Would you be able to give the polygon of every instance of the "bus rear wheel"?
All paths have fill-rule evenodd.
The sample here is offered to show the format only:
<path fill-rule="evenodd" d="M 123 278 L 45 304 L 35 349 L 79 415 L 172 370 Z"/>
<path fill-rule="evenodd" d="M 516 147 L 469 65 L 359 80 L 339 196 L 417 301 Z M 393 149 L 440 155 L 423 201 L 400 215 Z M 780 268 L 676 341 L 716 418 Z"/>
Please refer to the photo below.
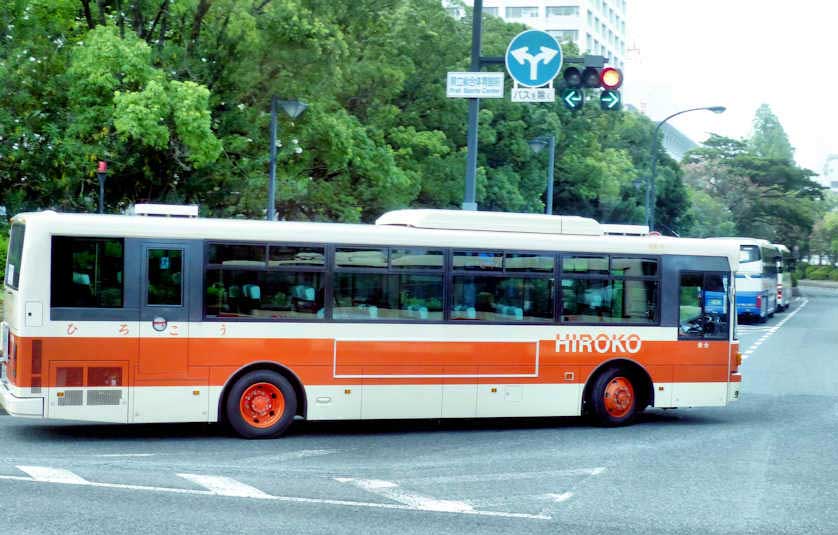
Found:
<path fill-rule="evenodd" d="M 611 367 L 599 374 L 593 384 L 591 391 L 591 405 L 595 419 L 600 425 L 612 427 L 630 424 L 640 412 L 637 385 L 637 381 L 625 370 L 619 367 Z"/>
<path fill-rule="evenodd" d="M 288 380 L 278 373 L 270 370 L 256 370 L 247 373 L 237 380 L 230 390 L 226 400 L 226 417 L 235 432 L 245 438 L 273 438 L 281 435 L 293 421 L 297 408 L 297 401 L 294 389 Z"/>

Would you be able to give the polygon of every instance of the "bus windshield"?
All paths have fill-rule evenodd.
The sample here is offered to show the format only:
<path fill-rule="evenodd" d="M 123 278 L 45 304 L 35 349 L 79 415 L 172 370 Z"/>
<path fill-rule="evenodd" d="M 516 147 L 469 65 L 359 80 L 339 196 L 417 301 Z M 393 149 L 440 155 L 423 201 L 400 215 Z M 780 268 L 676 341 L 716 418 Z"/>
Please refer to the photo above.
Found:
<path fill-rule="evenodd" d="M 25 225 L 17 223 L 12 225 L 10 233 L 10 238 L 7 258 L 5 284 L 12 289 L 18 289 L 21 267 L 22 253 L 25 230 Z"/>
<path fill-rule="evenodd" d="M 740 257 L 739 262 L 741 264 L 759 261 L 761 259 L 759 246 L 755 245 L 740 245 Z"/>

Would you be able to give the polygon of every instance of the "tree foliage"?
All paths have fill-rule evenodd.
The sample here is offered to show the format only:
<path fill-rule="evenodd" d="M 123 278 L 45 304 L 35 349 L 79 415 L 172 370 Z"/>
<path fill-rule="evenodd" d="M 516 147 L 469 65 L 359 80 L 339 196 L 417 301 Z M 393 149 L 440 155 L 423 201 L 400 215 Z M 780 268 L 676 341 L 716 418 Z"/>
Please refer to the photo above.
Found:
<path fill-rule="evenodd" d="M 299 98 L 310 106 L 296 121 L 280 115 L 277 210 L 286 219 L 369 221 L 387 210 L 409 206 L 455 208 L 463 201 L 466 150 L 466 101 L 445 97 L 445 73 L 469 67 L 471 20 L 450 18 L 439 0 L 36 0 L 18 0 L 0 3 L 0 196 L 10 212 L 51 207 L 74 211 L 93 210 L 96 204 L 95 161 L 109 161 L 106 206 L 112 212 L 136 201 L 197 202 L 207 216 L 263 217 L 267 188 L 270 97 Z M 531 212 L 544 211 L 547 154 L 533 154 L 526 141 L 549 134 L 557 136 L 554 201 L 555 212 L 595 217 L 604 222 L 641 223 L 653 123 L 636 112 L 603 113 L 591 105 L 574 114 L 557 104 L 525 105 L 502 99 L 481 101 L 477 190 L 480 209 Z M 679 166 L 660 151 L 656 206 L 662 228 L 683 233 L 695 217 Z M 483 55 L 500 55 L 523 26 L 487 16 L 484 21 Z M 564 52 L 578 54 L 570 45 Z"/>
<path fill-rule="evenodd" d="M 762 104 L 757 110 L 753 122 L 753 132 L 748 144 L 756 156 L 773 160 L 780 160 L 792 163 L 794 151 L 779 120 L 767 104 Z"/>
<path fill-rule="evenodd" d="M 683 163 L 685 181 L 692 191 L 694 216 L 696 223 L 693 232 L 698 235 L 733 235 L 757 237 L 784 244 L 803 244 L 803 250 L 818 214 L 822 211 L 823 189 L 812 180 L 813 172 L 799 167 L 790 159 L 764 156 L 757 152 L 752 142 L 711 135 L 702 147 L 689 152 Z"/>

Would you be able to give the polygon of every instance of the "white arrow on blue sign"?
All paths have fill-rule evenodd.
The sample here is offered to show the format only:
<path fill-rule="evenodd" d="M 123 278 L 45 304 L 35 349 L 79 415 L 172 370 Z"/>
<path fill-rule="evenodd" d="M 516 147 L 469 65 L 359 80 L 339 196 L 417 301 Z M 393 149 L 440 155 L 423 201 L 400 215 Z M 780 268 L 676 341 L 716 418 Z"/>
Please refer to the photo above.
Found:
<path fill-rule="evenodd" d="M 563 60 L 561 47 L 554 37 L 544 31 L 534 30 L 526 30 L 511 40 L 505 55 L 506 68 L 510 75 L 519 85 L 527 87 L 540 87 L 549 83 L 559 74 Z"/>

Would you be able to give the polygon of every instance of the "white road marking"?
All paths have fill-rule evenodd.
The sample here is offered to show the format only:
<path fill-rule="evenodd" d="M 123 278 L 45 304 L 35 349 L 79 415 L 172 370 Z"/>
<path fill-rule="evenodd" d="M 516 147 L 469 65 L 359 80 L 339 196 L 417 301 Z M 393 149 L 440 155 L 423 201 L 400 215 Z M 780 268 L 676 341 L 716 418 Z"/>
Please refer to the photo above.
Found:
<path fill-rule="evenodd" d="M 88 481 L 65 470 L 42 467 L 17 466 L 23 471 L 33 476 L 31 477 L 4 475 L 0 475 L 0 480 L 30 482 L 45 484 L 63 484 L 99 488 L 169 493 L 174 494 L 212 496 L 223 496 L 208 490 L 190 489 L 124 484 L 112 483 L 104 483 Z M 408 511 L 428 511 L 401 504 L 365 502 L 357 501 L 269 495 L 265 500 L 293 503 L 303 503 L 321 505 L 330 505 L 350 507 Z M 532 514 L 492 511 L 459 511 L 453 514 L 462 514 L 480 516 L 537 520 L 552 520 L 552 516 L 545 514 Z M 58 477 L 59 473 L 65 477 Z M 73 477 L 66 477 L 67 473 Z"/>
<path fill-rule="evenodd" d="M 606 467 L 595 467 L 593 468 L 585 468 L 529 472 L 496 473 L 441 476 L 433 476 L 409 478 L 403 478 L 399 481 L 406 482 L 437 483 L 462 483 L 492 481 L 503 481 L 527 479 L 540 478 L 547 476 L 559 477 L 566 476 L 591 476 L 598 475 L 605 471 Z"/>
<path fill-rule="evenodd" d="M 252 457 L 246 459 L 249 461 L 256 461 L 267 462 L 272 461 L 276 462 L 293 460 L 327 455 L 336 453 L 340 450 L 300 450 L 286 453 Z"/>
<path fill-rule="evenodd" d="M 803 299 L 802 303 L 793 311 L 787 315 L 784 319 L 774 326 L 773 326 L 751 345 L 742 355 L 743 360 L 747 359 L 754 351 L 776 332 L 787 322 L 808 304 L 808 299 Z"/>
<path fill-rule="evenodd" d="M 431 511 L 465 513 L 474 512 L 474 507 L 465 502 L 450 500 L 441 500 L 401 489 L 398 484 L 390 481 L 346 478 L 334 478 L 338 482 L 351 484 L 364 490 L 404 504 L 416 509 Z"/>
<path fill-rule="evenodd" d="M 93 455 L 94 457 L 111 458 L 116 458 L 145 457 L 150 457 L 156 455 L 151 453 L 135 453 L 131 454 L 127 453 L 125 454 L 99 454 Z"/>
<path fill-rule="evenodd" d="M 545 496 L 557 503 L 561 503 L 566 501 L 573 496 L 573 492 L 567 492 L 560 494 L 548 494 Z"/>
<path fill-rule="evenodd" d="M 256 488 L 227 477 L 221 476 L 179 473 L 176 475 L 206 488 L 215 495 L 234 497 L 252 498 L 261 499 L 269 499 L 272 497 Z"/>
<path fill-rule="evenodd" d="M 39 482 L 52 483 L 72 484 L 79 485 L 87 485 L 89 482 L 76 474 L 67 470 L 47 467 L 33 466 L 17 466 L 17 468 L 26 473 L 34 480 Z"/>
<path fill-rule="evenodd" d="M 321 456 L 336 453 L 337 450 L 303 450 L 296 452 L 290 452 L 290 453 L 281 455 L 282 458 L 286 460 L 303 458 Z"/>

